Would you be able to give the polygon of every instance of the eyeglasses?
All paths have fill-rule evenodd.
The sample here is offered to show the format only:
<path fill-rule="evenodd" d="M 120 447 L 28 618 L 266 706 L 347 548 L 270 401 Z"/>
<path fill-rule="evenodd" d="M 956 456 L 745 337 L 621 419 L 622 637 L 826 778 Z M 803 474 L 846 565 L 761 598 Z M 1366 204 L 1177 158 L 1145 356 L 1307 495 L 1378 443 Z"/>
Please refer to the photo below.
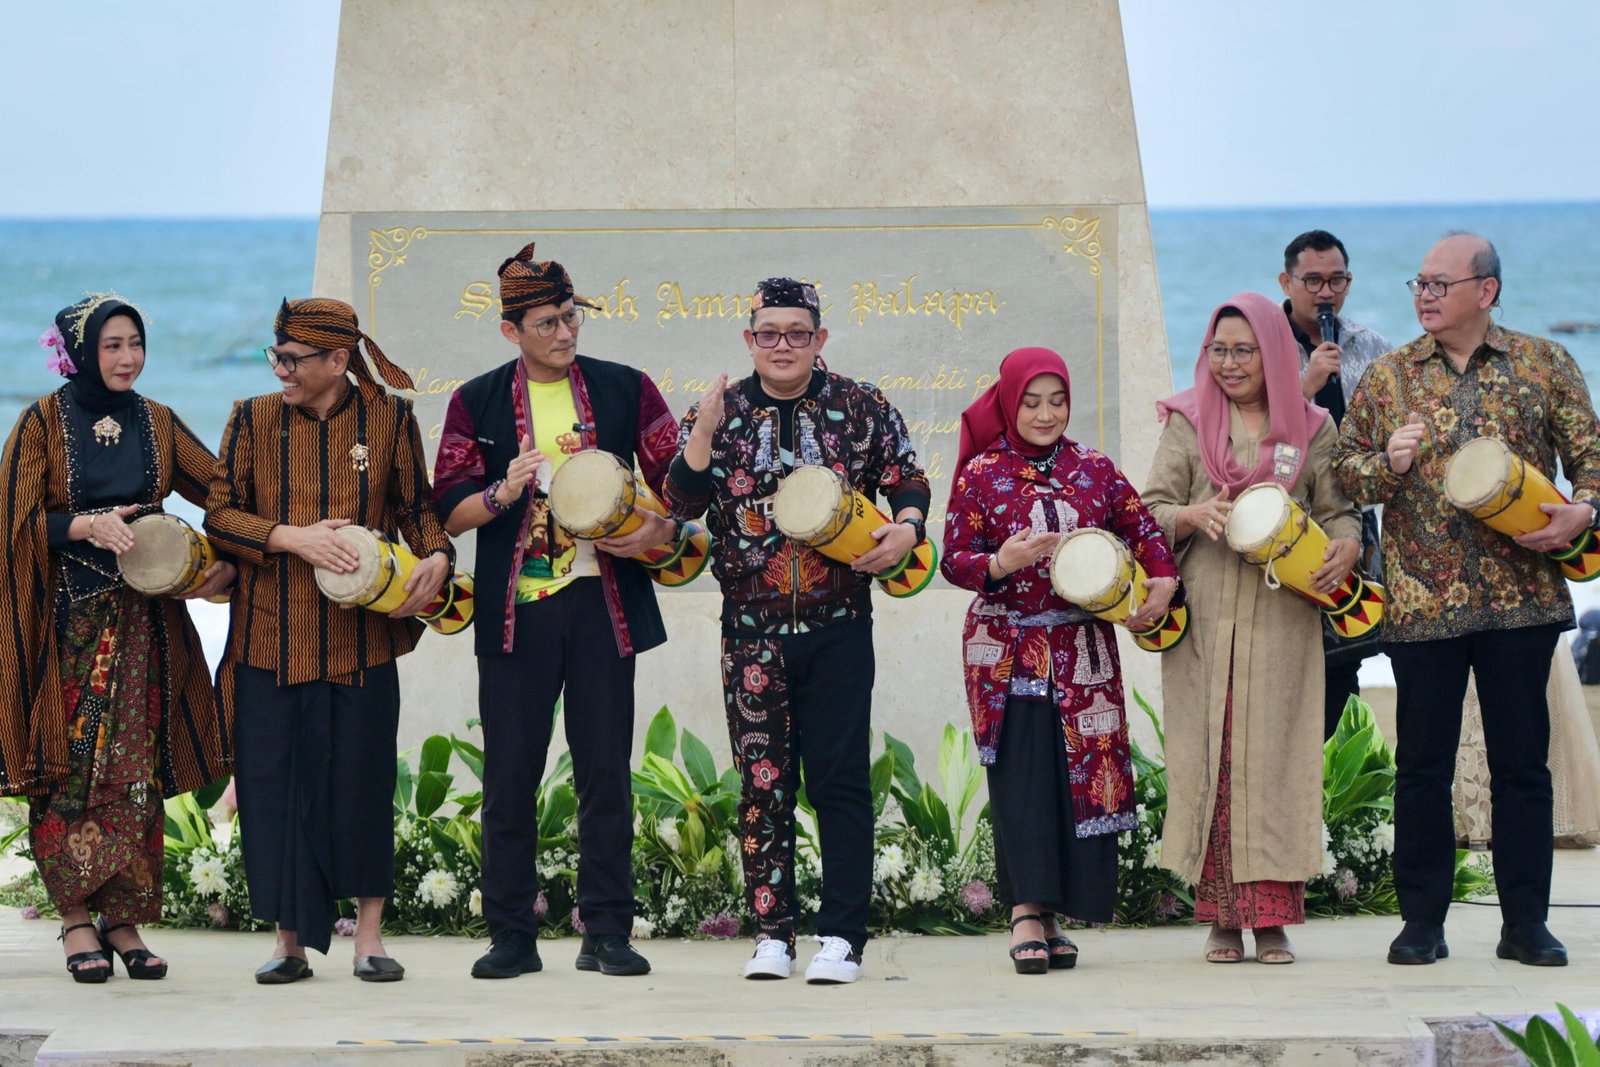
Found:
<path fill-rule="evenodd" d="M 298 356 L 279 352 L 274 348 L 269 346 L 263 349 L 263 354 L 270 365 L 275 368 L 282 366 L 291 374 L 295 373 L 303 361 L 329 356 L 333 350 L 322 350 Z"/>
<path fill-rule="evenodd" d="M 1352 274 L 1336 274 L 1325 277 L 1318 274 L 1296 275 L 1289 271 L 1290 276 L 1301 282 L 1308 291 L 1314 293 L 1319 291 L 1325 286 L 1334 294 L 1344 293 L 1352 280 Z"/>
<path fill-rule="evenodd" d="M 547 338 L 555 334 L 558 322 L 564 324 L 574 332 L 585 321 L 584 308 L 575 306 L 567 311 L 541 319 L 530 324 L 518 323 L 520 329 L 531 329 L 538 337 Z"/>
<path fill-rule="evenodd" d="M 1484 280 L 1489 276 L 1475 275 L 1459 279 L 1446 281 L 1442 280 L 1427 280 L 1416 278 L 1406 281 L 1405 286 L 1415 296 L 1420 296 L 1424 289 L 1437 298 L 1445 298 L 1450 287 L 1471 281 Z"/>
<path fill-rule="evenodd" d="M 777 347 L 780 339 L 786 339 L 789 346 L 795 349 L 803 348 L 810 344 L 816 333 L 812 330 L 797 330 L 788 331 L 766 330 L 755 331 L 753 335 L 758 347 L 771 349 Z"/>
<path fill-rule="evenodd" d="M 1260 353 L 1260 347 L 1252 345 L 1239 345 L 1230 347 L 1219 344 L 1214 344 L 1207 349 L 1209 360 L 1212 364 L 1220 365 L 1226 362 L 1230 356 L 1235 364 L 1242 365 L 1251 361 Z"/>

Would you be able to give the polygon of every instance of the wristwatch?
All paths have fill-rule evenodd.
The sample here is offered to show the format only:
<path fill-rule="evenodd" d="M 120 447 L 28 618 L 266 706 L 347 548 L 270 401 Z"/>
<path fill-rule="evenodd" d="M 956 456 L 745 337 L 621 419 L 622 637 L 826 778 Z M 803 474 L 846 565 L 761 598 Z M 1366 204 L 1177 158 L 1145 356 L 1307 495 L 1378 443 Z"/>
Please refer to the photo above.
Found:
<path fill-rule="evenodd" d="M 916 534 L 916 540 L 913 547 L 919 546 L 925 542 L 926 538 L 926 525 L 924 520 L 919 518 L 908 518 L 900 520 L 900 523 L 910 526 Z"/>
<path fill-rule="evenodd" d="M 1591 508 L 1592 516 L 1588 529 L 1592 530 L 1600 530 L 1600 505 L 1593 500 L 1582 501 Z"/>

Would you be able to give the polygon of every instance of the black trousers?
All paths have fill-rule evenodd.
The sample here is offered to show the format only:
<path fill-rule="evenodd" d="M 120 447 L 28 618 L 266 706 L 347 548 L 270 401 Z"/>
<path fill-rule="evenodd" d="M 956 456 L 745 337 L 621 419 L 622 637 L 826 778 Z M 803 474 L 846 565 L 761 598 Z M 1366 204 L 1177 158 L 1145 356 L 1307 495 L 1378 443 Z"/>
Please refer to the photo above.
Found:
<path fill-rule="evenodd" d="M 235 778 L 242 849 L 253 916 L 295 932 L 302 947 L 328 952 L 336 901 L 352 897 L 389 897 L 393 890 L 393 802 L 396 772 L 396 738 L 400 700 L 397 666 L 392 662 L 365 670 L 364 685 L 341 685 L 322 680 L 280 687 L 272 671 L 240 665 L 233 668 L 235 701 Z"/>
<path fill-rule="evenodd" d="M 1397 766 L 1394 871 L 1402 917 L 1418 922 L 1443 924 L 1451 898 L 1455 847 L 1451 794 L 1468 670 L 1473 670 L 1480 700 L 1491 781 L 1493 862 L 1503 918 L 1508 924 L 1546 920 L 1553 858 L 1552 787 L 1547 765 L 1550 732 L 1546 685 L 1560 626 L 1550 625 L 1475 633 L 1443 640 L 1385 643 L 1397 679 Z"/>
<path fill-rule="evenodd" d="M 732 752 L 741 777 L 740 832 L 747 903 L 756 917 L 758 935 L 786 941 L 793 950 L 799 906 L 794 884 L 795 804 L 803 766 L 807 797 L 815 810 L 823 870 L 817 933 L 847 939 L 858 953 L 867 942 L 874 845 L 870 769 L 870 713 L 875 666 L 870 616 L 792 636 L 723 636 L 723 685 Z"/>
<path fill-rule="evenodd" d="M 634 712 L 634 657 L 619 657 L 598 577 L 577 579 L 548 598 L 517 606 L 515 647 L 510 655 L 479 656 L 479 713 L 485 736 L 482 891 L 484 914 L 491 936 L 512 930 L 536 935 L 538 826 L 536 800 L 552 736 L 556 699 L 562 697 L 566 739 L 572 755 L 580 842 L 577 891 L 579 915 L 589 933 L 630 933 L 634 910 L 631 859 L 633 835 L 630 763 Z"/>
<path fill-rule="evenodd" d="M 1360 693 L 1358 678 L 1360 661 L 1345 663 L 1335 663 L 1325 659 L 1325 740 L 1332 738 L 1341 719 L 1349 697 Z"/>

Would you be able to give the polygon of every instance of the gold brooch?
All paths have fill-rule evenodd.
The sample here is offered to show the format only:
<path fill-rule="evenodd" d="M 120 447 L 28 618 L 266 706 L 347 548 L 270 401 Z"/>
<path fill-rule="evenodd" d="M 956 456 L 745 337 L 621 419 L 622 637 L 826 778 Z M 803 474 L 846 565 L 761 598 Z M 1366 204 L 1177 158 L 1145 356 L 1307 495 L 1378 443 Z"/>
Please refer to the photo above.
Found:
<path fill-rule="evenodd" d="M 93 424 L 92 430 L 96 441 L 105 446 L 115 445 L 119 442 L 122 431 L 121 425 L 109 414 Z"/>
<path fill-rule="evenodd" d="M 367 470 L 370 451 L 365 444 L 358 443 L 350 449 L 349 454 L 352 469 L 363 472 Z"/>

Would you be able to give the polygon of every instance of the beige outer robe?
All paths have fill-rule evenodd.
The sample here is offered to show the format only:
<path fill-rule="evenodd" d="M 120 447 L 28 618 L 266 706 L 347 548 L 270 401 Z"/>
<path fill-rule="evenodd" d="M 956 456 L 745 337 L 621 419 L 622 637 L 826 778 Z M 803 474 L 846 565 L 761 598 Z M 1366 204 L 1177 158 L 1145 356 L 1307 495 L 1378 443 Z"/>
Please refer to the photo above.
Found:
<path fill-rule="evenodd" d="M 1243 561 L 1222 538 L 1213 543 L 1202 531 L 1180 544 L 1174 535 L 1179 507 L 1218 495 L 1199 455 L 1195 428 L 1175 412 L 1164 429 L 1142 498 L 1176 550 L 1190 614 L 1189 632 L 1181 645 L 1163 654 L 1164 720 L 1169 791 L 1160 862 L 1193 884 L 1200 880 L 1214 811 L 1231 649 L 1234 669 L 1233 684 L 1231 828 L 1234 881 L 1303 881 L 1321 872 L 1321 765 L 1324 677 L 1319 608 L 1285 588 L 1268 589 L 1262 568 Z M 1337 430 L 1329 418 L 1316 433 L 1291 494 L 1331 538 L 1360 536 L 1359 512 L 1339 488 L 1330 468 Z M 1254 466 L 1257 453 L 1232 407 L 1234 456 L 1243 465 Z"/>

